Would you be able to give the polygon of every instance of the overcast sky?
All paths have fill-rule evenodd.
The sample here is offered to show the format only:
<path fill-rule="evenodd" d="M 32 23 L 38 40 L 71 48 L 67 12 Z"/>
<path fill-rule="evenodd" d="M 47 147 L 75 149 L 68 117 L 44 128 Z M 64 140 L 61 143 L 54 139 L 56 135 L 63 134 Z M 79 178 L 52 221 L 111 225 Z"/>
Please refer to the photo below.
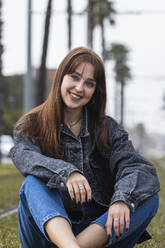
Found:
<path fill-rule="evenodd" d="M 119 42 L 125 44 L 130 49 L 129 64 L 133 75 L 132 79 L 128 84 L 126 88 L 126 121 L 127 125 L 134 125 L 138 122 L 143 122 L 149 132 L 156 132 L 165 133 L 165 113 L 161 110 L 163 96 L 165 93 L 165 36 L 164 28 L 165 24 L 165 1 L 161 0 L 115 0 L 115 7 L 120 14 L 116 16 L 116 25 L 110 28 L 107 22 L 106 31 L 107 44 L 109 47 L 112 42 Z M 9 75 L 19 73 L 24 73 L 26 70 L 26 55 L 27 37 L 26 33 L 27 29 L 27 0 L 3 0 L 3 18 L 4 22 L 3 31 L 3 42 L 5 49 L 3 56 L 3 71 L 5 75 Z M 48 67 L 52 68 L 56 67 L 67 53 L 67 28 L 65 11 L 66 7 L 66 0 L 55 0 L 53 3 L 54 10 L 51 22 L 49 46 L 47 63 Z M 34 67 L 38 66 L 40 62 L 41 51 L 44 20 L 44 12 L 47 2 L 46 0 L 32 0 L 33 6 L 33 10 L 32 21 L 33 25 L 32 40 L 32 63 Z M 86 16 L 75 16 L 73 19 L 73 47 L 82 45 L 86 46 Z M 108 111 L 113 117 L 114 84 L 112 66 L 110 63 L 106 68 L 108 79 Z M 87 0 L 72 0 L 74 11 L 80 11 L 86 7 Z M 98 28 L 95 32 L 95 41 L 94 50 L 100 54 L 100 33 Z M 136 11 L 140 10 L 144 12 L 140 15 L 122 14 L 122 13 L 130 10 Z"/>

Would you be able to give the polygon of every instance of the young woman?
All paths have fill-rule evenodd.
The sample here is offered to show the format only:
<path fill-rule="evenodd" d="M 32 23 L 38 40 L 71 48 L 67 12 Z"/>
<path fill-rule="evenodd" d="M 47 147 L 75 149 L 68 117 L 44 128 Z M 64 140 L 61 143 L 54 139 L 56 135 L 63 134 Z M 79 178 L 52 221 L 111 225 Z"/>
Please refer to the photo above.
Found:
<path fill-rule="evenodd" d="M 154 166 L 134 150 L 126 132 L 114 119 L 105 115 L 106 97 L 106 84 L 104 66 L 100 57 L 91 50 L 83 47 L 78 47 L 69 52 L 57 69 L 51 91 L 46 101 L 41 105 L 33 109 L 20 119 L 14 131 L 15 146 L 11 149 L 11 158 L 18 169 L 26 177 L 20 191 L 20 202 L 18 211 L 19 217 L 19 232 L 22 248 L 32 248 L 36 247 L 45 248 L 51 247 L 70 248 L 94 248 L 109 247 L 132 248 L 138 242 L 148 239 L 146 228 L 158 209 L 158 192 L 160 187 Z"/>

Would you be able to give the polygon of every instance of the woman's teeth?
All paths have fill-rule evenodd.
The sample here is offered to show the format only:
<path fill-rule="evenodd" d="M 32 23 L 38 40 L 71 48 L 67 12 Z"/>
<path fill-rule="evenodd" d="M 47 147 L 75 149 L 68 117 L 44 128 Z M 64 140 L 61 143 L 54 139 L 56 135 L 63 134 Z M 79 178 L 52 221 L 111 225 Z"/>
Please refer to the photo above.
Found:
<path fill-rule="evenodd" d="M 72 94 L 70 95 L 77 99 L 80 99 L 82 97 L 73 93 L 69 93 Z"/>

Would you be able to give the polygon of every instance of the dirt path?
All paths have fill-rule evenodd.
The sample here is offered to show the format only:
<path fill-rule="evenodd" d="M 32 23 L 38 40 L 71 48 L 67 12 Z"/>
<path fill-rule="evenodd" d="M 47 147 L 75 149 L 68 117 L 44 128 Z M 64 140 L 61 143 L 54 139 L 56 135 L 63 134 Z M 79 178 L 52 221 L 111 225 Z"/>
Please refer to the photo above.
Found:
<path fill-rule="evenodd" d="M 18 208 L 16 207 L 13 208 L 9 210 L 6 210 L 0 213 L 0 219 L 12 214 L 16 213 L 18 210 Z"/>

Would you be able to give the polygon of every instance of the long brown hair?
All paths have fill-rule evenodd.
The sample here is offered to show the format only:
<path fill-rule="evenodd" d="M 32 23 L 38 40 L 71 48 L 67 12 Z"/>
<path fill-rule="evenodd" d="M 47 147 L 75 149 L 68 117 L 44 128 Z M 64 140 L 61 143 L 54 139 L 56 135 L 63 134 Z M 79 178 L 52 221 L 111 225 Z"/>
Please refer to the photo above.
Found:
<path fill-rule="evenodd" d="M 96 131 L 99 130 L 99 136 L 104 145 L 107 146 L 107 131 L 102 121 L 103 117 L 105 116 L 106 98 L 106 85 L 104 65 L 100 57 L 96 53 L 91 50 L 84 47 L 79 47 L 70 51 L 60 64 L 56 72 L 50 93 L 46 101 L 42 104 L 33 109 L 22 117 L 21 120 L 24 119 L 23 125 L 22 125 L 20 131 L 19 129 L 18 135 L 25 131 L 27 136 L 33 140 L 39 140 L 42 152 L 46 155 L 52 157 L 57 158 L 61 158 L 60 140 L 61 132 L 61 124 L 63 120 L 63 103 L 61 95 L 61 86 L 63 78 L 66 74 L 73 73 L 78 66 L 83 62 L 91 63 L 94 67 L 94 78 L 96 81 L 96 89 L 93 96 L 91 101 L 87 104 L 88 114 L 90 118 L 92 130 L 94 130 L 94 136 L 98 145 L 98 141 Z"/>

